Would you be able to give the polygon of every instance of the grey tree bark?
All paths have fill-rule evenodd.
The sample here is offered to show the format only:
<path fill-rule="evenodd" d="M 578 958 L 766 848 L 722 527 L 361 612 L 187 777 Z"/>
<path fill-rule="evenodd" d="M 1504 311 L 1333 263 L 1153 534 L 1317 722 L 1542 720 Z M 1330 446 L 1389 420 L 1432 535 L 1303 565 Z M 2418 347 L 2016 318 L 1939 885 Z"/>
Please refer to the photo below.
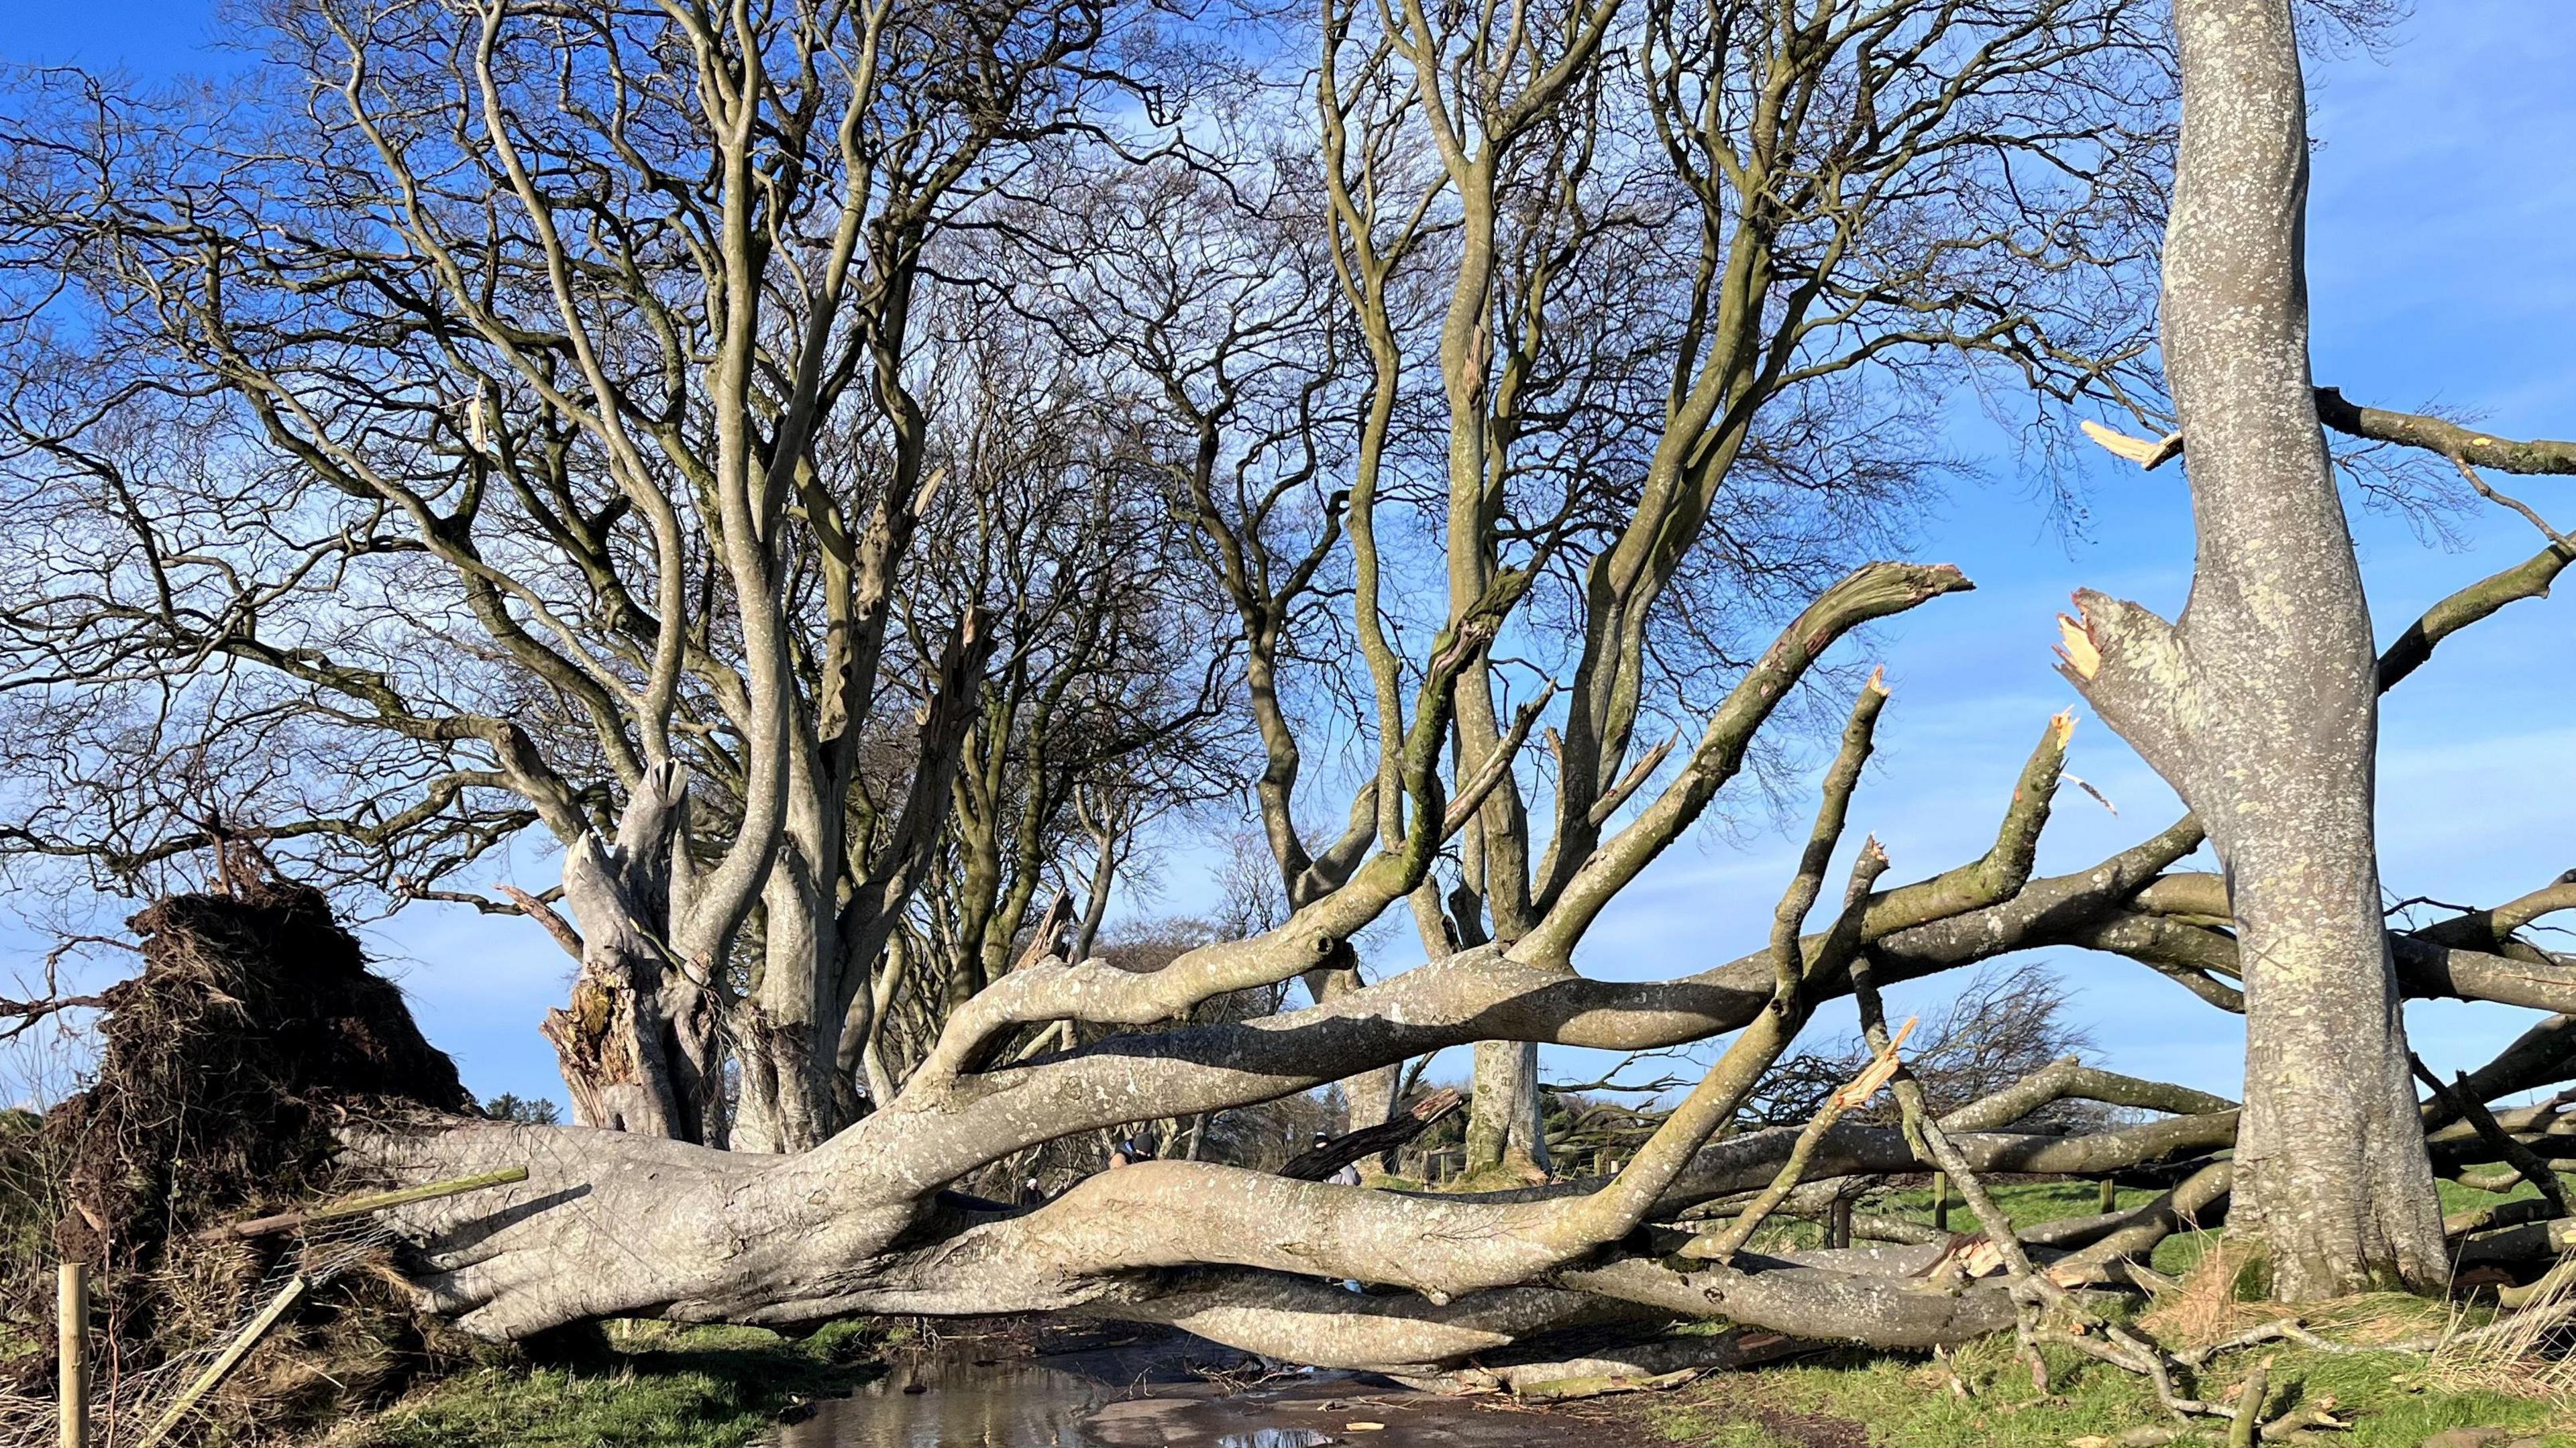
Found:
<path fill-rule="evenodd" d="M 102 565 L 132 606 L 65 616 L 35 672 L 124 674 L 137 618 L 182 680 L 210 657 L 310 690 L 308 716 L 420 740 L 422 813 L 304 821 L 360 838 L 508 795 L 570 845 L 583 1123 L 393 1132 L 358 1145 L 397 1177 L 525 1165 L 525 1186 L 408 1215 L 431 1274 L 421 1284 L 467 1326 L 500 1337 L 594 1316 L 808 1321 L 832 1313 L 1066 1308 L 1147 1318 L 1319 1364 L 1432 1365 L 1525 1333 L 1630 1312 L 1720 1311 L 1807 1335 L 1932 1344 L 2009 1318 L 2009 1302 L 1824 1265 L 1677 1273 L 1638 1251 L 1648 1215 L 1773 1179 L 1778 1141 L 1705 1144 L 1816 1002 L 1849 988 L 1844 961 L 1890 984 L 2017 949 L 2072 944 L 2114 950 L 2245 1011 L 2261 1048 L 2259 1131 L 2200 1101 L 2175 1122 L 2075 1139 L 1956 1129 L 1976 1169 L 2106 1172 L 2244 1145 L 2270 1219 L 2359 1261 L 2424 1242 L 2422 1152 L 2375 1075 L 2302 1079 L 2328 1050 L 2338 1071 L 2364 1035 L 2405 1083 L 2393 993 L 2477 996 L 2576 1012 L 2576 962 L 2511 939 L 2510 909 L 2398 940 L 2392 986 L 2369 852 L 2369 633 L 2314 408 L 2483 459 L 2501 445 L 2296 396 L 2307 386 L 2297 292 L 2298 63 L 2283 4 L 2185 0 L 2185 58 L 2196 88 L 2169 323 L 2196 463 L 2204 577 L 2182 630 L 2110 602 L 2071 649 L 2105 711 L 2181 783 L 2240 886 L 2159 875 L 2202 841 L 2194 819 L 2089 869 L 2034 881 L 2033 853 L 2067 740 L 2055 723 L 2025 772 L 1992 853 L 1884 891 L 1863 879 L 1831 931 L 1801 934 L 1823 859 L 1768 950 L 1679 980 L 1614 981 L 1576 970 L 1575 950 L 1600 914 L 1695 822 L 1811 663 L 1851 628 L 1967 586 L 1954 569 L 1872 564 L 1829 590 L 1745 667 L 1696 744 L 1646 745 L 1657 612 L 1728 551 L 1698 541 L 1769 504 L 1735 461 L 1817 450 L 1832 378 L 1886 362 L 1883 344 L 2002 357 L 2060 394 L 2127 367 L 2125 289 L 2055 280 L 2125 263 L 2123 215 L 2087 193 L 2016 197 L 2004 182 L 2031 155 L 2112 178 L 2152 175 L 2163 38 L 2138 0 L 1730 8 L 1613 0 L 1532 30 L 1494 11 L 1326 7 L 1315 86 L 1324 138 L 1321 256 L 1268 245 L 1275 222 L 1309 236 L 1317 198 L 1289 196 L 1244 274 L 1310 270 L 1254 308 L 1222 294 L 1206 308 L 1217 340 L 1158 355 L 1171 435 L 1164 460 L 1240 623 L 1257 790 L 1292 916 L 1146 974 L 1038 955 L 997 980 L 1001 925 L 945 958 L 896 929 L 936 857 L 982 664 L 963 610 L 918 615 L 914 525 L 935 520 L 931 399 L 914 395 L 915 319 L 960 217 L 988 238 L 1032 217 L 951 211 L 1097 115 L 1066 84 L 1120 87 L 1094 43 L 1126 33 L 1123 7 L 1006 6 L 962 49 L 951 8 L 869 6 L 860 34 L 737 9 L 718 32 L 679 14 L 562 54 L 552 17 L 487 2 L 408 38 L 368 29 L 285 91 L 331 96 L 323 171 L 218 157 L 224 186 L 82 158 L 63 187 L 12 188 L 5 264 L 48 279 L 60 246 L 114 239 L 90 280 L 174 320 L 121 348 L 120 372 L 174 391 L 225 390 L 260 415 L 278 474 L 412 521 L 384 534 L 373 520 L 291 559 L 295 577 L 428 548 L 513 664 L 581 715 L 541 743 L 506 716 L 408 696 L 368 653 L 355 659 L 207 620 L 279 618 L 263 585 L 196 586 Z M 1476 1041 L 1517 1075 L 1501 1139 L 1534 1103 L 1533 1044 L 1657 1048 L 1737 1032 L 1708 1083 L 1612 1182 L 1426 1198 L 1309 1183 L 1193 1160 L 1108 1172 L 1026 1213 L 948 1190 L 1016 1153 L 1139 1120 L 1203 1121 L 1339 1079 L 1358 1125 L 1400 1061 Z M 1348 591 L 1380 768 L 1333 842 L 1300 836 L 1296 637 L 1320 602 Z M 1382 598 L 1375 504 L 1413 346 L 1445 292 L 1446 596 L 1396 598 L 1424 575 L 1391 555 Z M 1591 377 L 1593 339 L 1630 332 L 1629 186 L 1597 170 L 1651 119 L 1680 187 L 1681 254 L 1656 296 L 1675 332 Z M 1515 757 L 1550 696 L 1510 708 L 1509 675 L 1488 666 L 1532 583 L 1584 551 L 1579 641 L 1537 672 L 1570 673 L 1552 766 Z M 515 78 L 581 74 L 626 95 L 628 65 L 662 57 L 674 155 L 646 160 Z M 746 1068 L 737 1142 L 796 1155 L 711 1150 L 716 1122 L 691 1104 L 718 1021 L 689 991 L 764 945 L 760 979 L 731 1004 L 731 1048 Z M 1277 319 L 1350 311 L 1316 335 L 1322 412 L 1351 411 L 1359 436 L 1317 454 L 1297 373 L 1245 422 L 1234 382 L 1271 366 Z M 2553 548 L 2431 612 L 2376 668 L 2383 687 L 2476 616 L 2537 596 L 2576 551 Z M 1431 964 L 1370 986 L 1351 937 L 1404 899 L 1426 907 Z M 481 537 L 559 539 L 548 569 L 513 579 L 443 498 L 517 497 Z M 212 208 L 270 176 L 292 213 L 364 213 L 360 240 Z M 1900 1135 L 1829 1135 L 1819 1171 L 1919 1171 Z M 1316 1004 L 1253 1019 L 1188 1022 L 1218 996 L 1307 978 Z M 636 253 L 626 226 L 646 197 L 721 265 Z M 1432 860 L 1456 840 L 1466 901 L 1444 946 Z M 906 736 L 888 621 L 932 681 Z M 261 304 L 299 316 L 336 291 L 339 327 L 278 336 Z M 382 216 L 431 286 L 383 284 Z M 443 137 L 493 137 L 480 178 L 453 170 Z M 1638 429 L 1597 459 L 1565 456 L 1555 439 Z M 2230 1174 L 2198 1170 L 2144 1239 Z M 894 772 L 860 772 L 863 745 L 909 738 Z M 924 95 L 942 96 L 929 149 L 904 143 Z M 430 376 L 441 400 L 380 392 L 376 378 Z M 1100 300 L 1132 300 L 1140 267 L 1112 266 Z M 52 419 L 11 415 L 30 446 L 60 444 Z M 148 526 L 112 559 L 173 557 Z M 905 972 L 964 983 L 926 1007 Z M 2527 444 L 2494 455 L 2537 467 L 2556 454 Z"/>
<path fill-rule="evenodd" d="M 607 846 L 585 832 L 567 849 L 563 892 L 582 930 L 577 935 L 533 898 L 520 896 L 521 908 L 545 920 L 580 963 L 568 1007 L 550 1010 L 541 1028 L 557 1054 L 579 1124 L 690 1142 L 722 1145 L 716 1042 L 718 1002 L 702 973 L 664 944 L 680 938 L 695 894 L 686 848 L 687 782 L 685 769 L 667 761 L 645 773 L 621 818 L 617 841 Z"/>
<path fill-rule="evenodd" d="M 2079 592 L 2080 623 L 2067 621 L 2064 673 L 2195 809 L 2226 869 L 2245 971 L 2246 1115 L 2237 1153 L 2235 1221 L 2269 1249 L 2276 1297 L 2294 1301 L 2398 1284 L 2433 1286 L 2445 1272 L 2440 1218 L 2412 1091 L 2395 964 L 2384 930 L 2373 828 L 2376 680 L 2369 614 L 2311 386 L 2302 241 L 2309 157 L 2298 43 L 2289 0 L 2176 0 L 2185 111 L 2164 269 L 2164 356 L 2184 435 L 2199 551 L 2191 597 L 2175 625 L 2132 603 Z"/>
<path fill-rule="evenodd" d="M 1466 1170 L 1470 1173 L 1496 1168 L 1545 1175 L 1551 1168 L 1543 1126 L 1538 1057 L 1535 1042 L 1487 1041 L 1477 1043 L 1473 1056 L 1473 1104 L 1465 1142 Z"/>

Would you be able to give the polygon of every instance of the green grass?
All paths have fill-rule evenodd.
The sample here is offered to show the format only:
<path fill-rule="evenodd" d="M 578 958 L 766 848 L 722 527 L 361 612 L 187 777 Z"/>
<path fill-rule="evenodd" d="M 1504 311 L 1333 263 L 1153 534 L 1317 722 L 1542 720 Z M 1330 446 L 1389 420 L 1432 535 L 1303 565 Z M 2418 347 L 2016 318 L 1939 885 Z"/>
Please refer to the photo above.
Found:
<path fill-rule="evenodd" d="M 328 1439 L 335 1448 L 593 1448 L 740 1448 L 768 1436 L 780 1414 L 800 1402 L 849 1392 L 881 1371 L 875 1360 L 891 1341 L 876 1324 L 856 1320 L 832 1324 L 801 1341 L 753 1328 L 672 1329 L 653 1324 L 619 1325 L 608 1359 L 585 1367 L 484 1368 L 445 1379 L 366 1421 L 346 1426 Z"/>
<path fill-rule="evenodd" d="M 1958 1350 L 1953 1365 L 1972 1395 L 1958 1396 L 1946 1371 L 1917 1357 L 1848 1350 L 1800 1363 L 1711 1379 L 1646 1411 L 1668 1438 L 1700 1448 L 1794 1448 L 1800 1437 L 1763 1426 L 1757 1412 L 1808 1414 L 1862 1425 L 1871 1444 L 1894 1448 L 2052 1448 L 2166 1420 L 2143 1378 L 2051 1348 L 2051 1393 L 2038 1393 L 2006 1334 Z M 2576 1413 L 2545 1401 L 2467 1388 L 2428 1372 L 2421 1356 L 2387 1353 L 2340 1355 L 2268 1347 L 2226 1355 L 2204 1371 L 2196 1387 L 2203 1397 L 2224 1397 L 2260 1359 L 2272 1357 L 2270 1414 L 2329 1396 L 2349 1412 L 2354 1430 L 2330 1440 L 2354 1448 L 2416 1448 L 2426 1437 L 2450 1428 L 2503 1427 L 2553 1448 L 2576 1448 Z M 2098 1188 L 2090 1182 L 2002 1184 L 1992 1191 L 2018 1227 L 2099 1211 Z M 2331 1338 L 2338 1323 L 2366 1316 L 2411 1315 L 2437 1327 L 2445 1311 L 2437 1304 L 2391 1297 L 2358 1300 L 2309 1319 Z M 2169 1275 L 2183 1276 L 2221 1236 L 2216 1231 L 2178 1234 L 2159 1246 L 2152 1265 Z M 1929 1191 L 1879 1193 L 1861 1207 L 1867 1213 L 1930 1222 Z M 2444 1183 L 2441 1202 L 2446 1213 L 2534 1194 L 2528 1184 L 2500 1197 Z M 1765 1230 L 1764 1239 L 1810 1246 L 1818 1235 L 1815 1224 L 1799 1222 Z M 2116 1196 L 2123 1209 L 2145 1204 L 2155 1192 L 2123 1189 Z M 1949 1218 L 1954 1229 L 1975 1230 L 1973 1214 L 1954 1203 Z M 2224 1441 L 2215 1426 L 2199 1441 Z"/>
<path fill-rule="evenodd" d="M 2446 1215 L 2475 1207 L 2536 1196 L 2538 1190 L 2527 1182 L 2519 1183 L 2508 1192 L 2497 1194 L 2474 1190 L 2449 1180 L 2437 1180 L 2442 1210 Z M 2560 1175 L 2563 1184 L 2576 1186 L 2576 1178 L 2563 1171 Z M 2476 1170 L 2492 1169 L 2493 1164 L 2489 1164 Z"/>
<path fill-rule="evenodd" d="M 1768 1448 L 1797 1439 L 1771 1434 L 1754 1421 L 1751 1404 L 1861 1423 L 1871 1444 L 1897 1448 L 2059 1448 L 2078 1437 L 2115 1435 L 2129 1428 L 2165 1421 L 2144 1378 L 2050 1349 L 2053 1393 L 2037 1394 L 2006 1336 L 1960 1349 L 1954 1364 L 1974 1396 L 1958 1397 L 1941 1369 L 1918 1360 L 1852 1354 L 1728 1377 L 1654 1409 L 1653 1421 L 1672 1441 L 1709 1448 Z M 2486 1392 L 2447 1391 L 2424 1383 L 2421 1358 L 2393 1354 L 2329 1355 L 2289 1350 L 2272 1355 L 2270 1413 L 2327 1396 L 2356 1411 L 2353 1431 L 2333 1439 L 2352 1448 L 2416 1448 L 2426 1437 L 2449 1428 L 2493 1426 L 2523 1431 L 2550 1448 L 2576 1448 L 2576 1425 L 2545 1403 Z M 2234 1353 L 2204 1373 L 2199 1386 L 2204 1395 L 2225 1393 L 2264 1353 Z"/>

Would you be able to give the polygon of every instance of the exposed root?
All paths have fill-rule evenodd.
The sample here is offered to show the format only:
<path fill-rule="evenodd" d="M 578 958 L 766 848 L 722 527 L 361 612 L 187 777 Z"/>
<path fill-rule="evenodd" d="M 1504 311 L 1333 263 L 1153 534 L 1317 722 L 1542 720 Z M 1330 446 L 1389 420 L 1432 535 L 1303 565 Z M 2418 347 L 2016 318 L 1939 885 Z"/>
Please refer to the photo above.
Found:
<path fill-rule="evenodd" d="M 95 1081 L 28 1132 L 63 1196 L 48 1251 L 11 1263 L 1 1313 L 42 1348 L 5 1366 L 5 1376 L 30 1389 L 50 1375 L 52 1258 L 86 1261 L 95 1269 L 99 1360 L 115 1365 L 101 1396 L 133 1388 L 136 1375 L 225 1337 L 272 1278 L 314 1269 L 291 1239 L 197 1243 L 191 1231 L 268 1209 L 294 1206 L 351 1181 L 336 1138 L 355 1123 L 386 1131 L 474 1110 L 451 1061 L 421 1037 L 395 985 L 368 972 L 357 942 L 337 925 L 318 891 L 273 878 L 246 882 L 234 894 L 169 896 L 128 922 L 143 939 L 143 971 L 104 993 Z M 255 1427 L 323 1414 L 397 1386 L 429 1359 L 436 1326 L 418 1322 L 384 1255 L 318 1236 L 304 1246 L 332 1253 L 336 1286 L 282 1323 L 224 1391 L 227 1416 Z"/>

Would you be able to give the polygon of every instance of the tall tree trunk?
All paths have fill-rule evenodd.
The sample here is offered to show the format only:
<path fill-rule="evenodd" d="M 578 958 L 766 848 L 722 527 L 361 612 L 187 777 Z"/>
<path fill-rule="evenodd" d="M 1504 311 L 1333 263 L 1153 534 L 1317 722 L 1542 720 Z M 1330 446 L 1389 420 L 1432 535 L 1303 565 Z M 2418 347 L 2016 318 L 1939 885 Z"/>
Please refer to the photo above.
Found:
<path fill-rule="evenodd" d="M 793 1152 L 811 1149 L 843 1125 L 832 1080 L 838 1057 L 841 1017 L 833 1011 L 824 966 L 837 957 L 829 940 L 834 914 L 792 829 L 764 891 L 765 931 L 759 975 L 732 1013 L 733 1037 L 740 1067 L 738 1100 L 731 1145 L 744 1151 Z"/>
<path fill-rule="evenodd" d="M 716 999 L 706 986 L 708 964 L 672 957 L 673 922 L 688 904 L 685 773 L 667 762 L 647 772 L 629 803 L 613 846 L 585 833 L 569 846 L 564 874 L 565 898 L 582 930 L 574 944 L 582 962 L 567 1006 L 549 1012 L 541 1028 L 554 1047 L 579 1124 L 706 1144 L 722 1144 L 724 1111 L 716 1085 Z"/>
<path fill-rule="evenodd" d="M 1472 1056 L 1470 1113 L 1464 1135 L 1463 1171 L 1470 1176 L 1507 1167 L 1521 1175 L 1543 1174 L 1549 1166 L 1543 1132 L 1539 1127 L 1537 1054 L 1535 1043 L 1488 1039 L 1475 1044 Z M 1485 918 L 1490 906 L 1498 934 L 1507 944 L 1526 928 L 1514 902 L 1493 900 L 1485 887 L 1506 874 L 1486 848 L 1517 828 L 1525 838 L 1527 818 L 1519 812 L 1499 827 L 1489 811 L 1465 829 L 1460 842 L 1463 877 L 1450 898 L 1452 925 L 1463 945 L 1486 943 Z M 1526 858 L 1525 850 L 1508 856 L 1516 870 Z M 1467 777 L 1471 770 L 1462 764 L 1459 777 Z"/>
<path fill-rule="evenodd" d="M 1500 1166 L 1545 1172 L 1551 1167 L 1543 1131 L 1536 1042 L 1480 1041 L 1474 1047 L 1473 1102 L 1466 1134 L 1466 1168 L 1470 1173 Z"/>
<path fill-rule="evenodd" d="M 2165 261 L 2164 356 L 2185 439 L 2199 550 L 2192 595 L 2176 626 L 2127 603 L 2081 592 L 2082 623 L 2067 628 L 2067 671 L 2101 713 L 2193 805 L 2227 871 L 2242 945 L 2247 1019 L 2246 1105 L 2236 1158 L 2233 1221 L 2269 1249 L 2275 1297 L 2294 1301 L 2393 1284 L 2437 1285 L 2445 1265 L 2438 1208 L 2418 1118 L 2376 866 L 2373 817 L 2376 699 L 2371 631 L 2356 559 L 2312 399 L 2302 246 L 2308 158 L 2299 52 L 2289 0 L 2176 0 L 2185 111 Z"/>

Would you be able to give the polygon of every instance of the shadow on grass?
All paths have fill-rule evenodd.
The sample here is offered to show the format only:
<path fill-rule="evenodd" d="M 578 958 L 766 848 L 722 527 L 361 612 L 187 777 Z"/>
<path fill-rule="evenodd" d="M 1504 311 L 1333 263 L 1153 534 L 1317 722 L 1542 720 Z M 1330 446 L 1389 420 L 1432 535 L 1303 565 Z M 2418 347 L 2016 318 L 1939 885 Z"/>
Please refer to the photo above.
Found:
<path fill-rule="evenodd" d="M 835 1323 L 797 1341 L 753 1328 L 671 1329 L 641 1324 L 614 1335 L 606 1352 L 566 1366 L 479 1369 L 424 1388 L 380 1415 L 331 1435 L 329 1443 L 347 1448 L 429 1448 L 468 1443 L 487 1448 L 738 1448 L 763 1439 L 779 1421 L 818 1399 L 850 1393 L 885 1372 L 880 1355 L 894 1342 L 876 1323 Z"/>

